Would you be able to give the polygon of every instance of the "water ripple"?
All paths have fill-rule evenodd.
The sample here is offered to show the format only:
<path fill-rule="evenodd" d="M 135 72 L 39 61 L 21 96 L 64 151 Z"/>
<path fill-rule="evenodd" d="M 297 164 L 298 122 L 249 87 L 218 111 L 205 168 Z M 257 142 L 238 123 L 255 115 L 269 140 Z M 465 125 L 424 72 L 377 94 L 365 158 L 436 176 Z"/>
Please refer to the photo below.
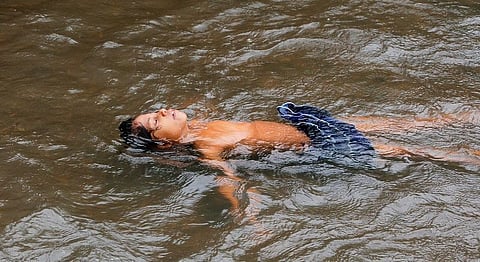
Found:
<path fill-rule="evenodd" d="M 462 159 L 478 160 L 479 60 L 479 4 L 473 1 L 296 1 L 119 1 L 113 2 L 68 1 L 5 1 L 0 4 L 0 71 L 3 127 L 0 131 L 0 176 L 2 197 L 0 201 L 0 260 L 15 261 L 45 260 L 206 261 L 241 260 L 250 261 L 387 260 L 466 261 L 479 258 L 480 208 L 478 204 L 479 165 L 460 163 Z M 240 181 L 232 181 L 219 170 L 204 164 L 187 152 L 153 154 L 126 149 L 117 136 L 118 122 L 138 113 L 166 107 L 185 108 L 189 116 L 202 119 L 263 120 L 280 121 L 274 107 L 287 100 L 315 105 L 326 109 L 339 118 L 383 118 L 384 129 L 366 133 L 372 141 L 415 150 L 418 154 L 380 158 L 381 165 L 375 170 L 356 169 L 320 162 L 315 158 L 290 152 L 263 152 L 247 157 L 242 150 L 229 162 L 237 171 Z M 430 126 L 406 128 L 416 117 L 431 119 Z M 232 198 L 222 194 L 222 185 L 233 185 L 235 190 Z M 448 116 L 456 120 L 438 125 Z M 238 200 L 238 208 L 233 208 L 232 200 Z"/>

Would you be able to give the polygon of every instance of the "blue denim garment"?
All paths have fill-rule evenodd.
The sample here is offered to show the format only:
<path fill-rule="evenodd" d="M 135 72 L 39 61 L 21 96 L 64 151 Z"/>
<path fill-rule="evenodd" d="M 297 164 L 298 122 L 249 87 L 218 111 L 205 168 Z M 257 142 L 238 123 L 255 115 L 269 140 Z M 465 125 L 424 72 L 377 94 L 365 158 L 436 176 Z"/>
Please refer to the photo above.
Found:
<path fill-rule="evenodd" d="M 311 139 L 311 145 L 308 150 L 315 153 L 319 160 L 323 160 L 346 163 L 344 161 L 366 164 L 371 164 L 376 155 L 375 151 L 371 143 L 361 132 L 356 129 L 354 125 L 341 121 L 331 116 L 328 111 L 315 107 L 307 105 L 296 105 L 291 102 L 287 102 L 277 107 L 281 118 L 288 121 L 306 134 Z"/>

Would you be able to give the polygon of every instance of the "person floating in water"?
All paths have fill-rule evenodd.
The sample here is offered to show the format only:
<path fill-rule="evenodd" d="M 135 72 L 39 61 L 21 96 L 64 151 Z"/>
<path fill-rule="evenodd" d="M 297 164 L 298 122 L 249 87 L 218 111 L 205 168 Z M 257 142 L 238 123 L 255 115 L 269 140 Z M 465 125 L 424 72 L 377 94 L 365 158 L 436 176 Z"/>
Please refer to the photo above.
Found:
<path fill-rule="evenodd" d="M 314 148 L 321 151 L 318 158 L 331 159 L 339 157 L 348 157 L 357 162 L 368 163 L 375 155 L 375 151 L 369 140 L 352 125 L 332 117 L 327 111 L 311 106 L 304 105 L 298 106 L 291 102 L 287 102 L 277 108 L 281 117 L 291 123 L 289 124 L 267 121 L 238 122 L 232 121 L 214 121 L 206 123 L 194 120 L 189 122 L 184 112 L 172 109 L 161 109 L 152 113 L 143 114 L 123 122 L 120 127 L 124 139 L 129 145 L 153 149 L 164 149 L 179 144 L 192 144 L 205 161 L 221 167 L 228 174 L 233 173 L 223 161 L 231 150 L 238 146 L 246 146 L 252 151 L 270 149 L 303 151 L 307 148 Z"/>
<path fill-rule="evenodd" d="M 399 129 L 403 128 L 407 130 L 420 127 L 430 127 L 440 125 L 454 121 L 455 117 L 445 117 L 441 119 L 416 119 L 405 121 L 381 118 L 365 117 L 351 118 L 347 121 L 357 122 L 357 126 L 333 117 L 325 110 L 310 105 L 297 105 L 291 102 L 287 102 L 277 107 L 280 117 L 285 120 L 291 122 L 289 124 L 267 121 L 238 122 L 221 120 L 206 122 L 195 120 L 189 121 L 186 114 L 182 111 L 171 109 L 161 109 L 152 113 L 143 114 L 122 122 L 119 128 L 123 139 L 131 146 L 152 149 L 165 149 L 180 144 L 191 144 L 201 155 L 201 159 L 222 168 L 227 175 L 232 175 L 233 171 L 224 161 L 228 156 L 228 152 L 239 146 L 244 146 L 252 151 L 270 149 L 314 152 L 319 160 L 331 161 L 335 162 L 340 159 L 345 160 L 349 163 L 355 163 L 355 166 L 371 166 L 377 154 L 385 156 L 424 156 L 441 155 L 445 158 L 455 158 L 454 161 L 480 163 L 478 150 L 471 150 L 472 156 L 464 157 L 456 157 L 454 153 L 433 148 L 426 148 L 408 149 L 397 146 L 390 146 L 377 143 L 373 145 L 370 140 L 365 137 L 362 131 L 369 131 L 390 126 L 395 126 Z"/>
<path fill-rule="evenodd" d="M 277 107 L 280 117 L 289 122 L 288 124 L 268 121 L 239 122 L 222 120 L 207 122 L 195 120 L 189 121 L 186 114 L 182 111 L 171 109 L 161 109 L 155 112 L 140 115 L 122 122 L 119 127 L 122 137 L 128 145 L 134 148 L 157 150 L 171 150 L 178 145 L 191 145 L 201 154 L 200 159 L 221 169 L 228 177 L 228 182 L 218 176 L 219 184 L 218 189 L 223 196 L 229 200 L 235 213 L 240 211 L 240 200 L 235 196 L 243 180 L 235 175 L 234 169 L 225 161 L 229 156 L 229 152 L 237 147 L 246 147 L 250 153 L 259 150 L 292 150 L 298 152 L 309 152 L 319 161 L 330 161 L 344 163 L 355 163 L 358 168 L 364 166 L 370 168 L 377 155 L 389 157 L 418 156 L 436 160 L 460 162 L 480 166 L 480 151 L 469 148 L 465 148 L 469 154 L 459 153 L 454 150 L 441 150 L 422 146 L 417 148 L 409 148 L 373 143 L 362 134 L 378 130 L 388 130 L 395 132 L 402 130 L 410 131 L 415 129 L 436 127 L 459 121 L 467 121 L 477 125 L 479 120 L 477 114 L 469 114 L 452 116 L 447 115 L 438 119 L 419 118 L 405 119 L 399 119 L 376 117 L 360 117 L 348 118 L 343 121 L 333 117 L 326 111 L 309 105 L 298 105 L 288 102 Z M 256 194 L 255 189 L 245 189 L 246 194 Z"/>

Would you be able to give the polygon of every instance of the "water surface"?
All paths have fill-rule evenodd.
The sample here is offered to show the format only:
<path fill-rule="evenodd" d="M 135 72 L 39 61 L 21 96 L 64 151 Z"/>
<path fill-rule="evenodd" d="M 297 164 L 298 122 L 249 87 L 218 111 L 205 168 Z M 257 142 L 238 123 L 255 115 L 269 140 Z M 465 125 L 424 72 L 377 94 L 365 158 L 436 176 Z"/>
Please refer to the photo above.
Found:
<path fill-rule="evenodd" d="M 480 108 L 480 5 L 475 1 L 182 1 L 117 1 L 113 3 L 93 1 L 30 1 L 26 3 L 9 0 L 0 2 L 0 100 L 2 107 L 0 137 L 0 259 L 15 261 L 125 260 L 140 261 L 165 260 L 259 260 L 310 261 L 333 260 L 475 260 L 480 258 L 480 177 L 478 164 L 465 163 L 455 159 L 478 159 L 480 133 L 478 115 Z M 396 126 L 366 133 L 372 141 L 408 148 L 446 150 L 450 154 L 410 157 L 380 157 L 377 169 L 351 168 L 324 162 L 306 163 L 298 160 L 294 153 L 275 152 L 251 159 L 239 158 L 231 161 L 242 181 L 238 187 L 239 208 L 235 210 L 219 190 L 220 183 L 235 183 L 225 178 L 221 171 L 182 154 L 149 154 L 130 150 L 119 140 L 117 127 L 121 120 L 139 113 L 166 107 L 184 109 L 191 118 L 280 121 L 274 107 L 286 101 L 310 104 L 324 108 L 341 118 L 364 116 L 410 119 L 417 117 L 440 119 L 446 115 L 457 116 L 458 120 L 445 125 L 400 131 Z"/>

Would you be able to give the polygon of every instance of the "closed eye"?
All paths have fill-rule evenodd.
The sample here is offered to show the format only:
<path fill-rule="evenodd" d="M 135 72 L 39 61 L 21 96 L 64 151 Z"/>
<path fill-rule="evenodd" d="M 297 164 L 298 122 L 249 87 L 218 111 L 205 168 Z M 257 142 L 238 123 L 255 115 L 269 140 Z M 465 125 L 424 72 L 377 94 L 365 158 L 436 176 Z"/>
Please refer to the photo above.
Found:
<path fill-rule="evenodd" d="M 148 118 L 147 123 L 148 123 L 151 130 L 152 131 L 154 131 L 156 128 L 156 119 L 150 118 Z M 153 123 L 152 125 L 152 121 L 154 121 Z"/>

